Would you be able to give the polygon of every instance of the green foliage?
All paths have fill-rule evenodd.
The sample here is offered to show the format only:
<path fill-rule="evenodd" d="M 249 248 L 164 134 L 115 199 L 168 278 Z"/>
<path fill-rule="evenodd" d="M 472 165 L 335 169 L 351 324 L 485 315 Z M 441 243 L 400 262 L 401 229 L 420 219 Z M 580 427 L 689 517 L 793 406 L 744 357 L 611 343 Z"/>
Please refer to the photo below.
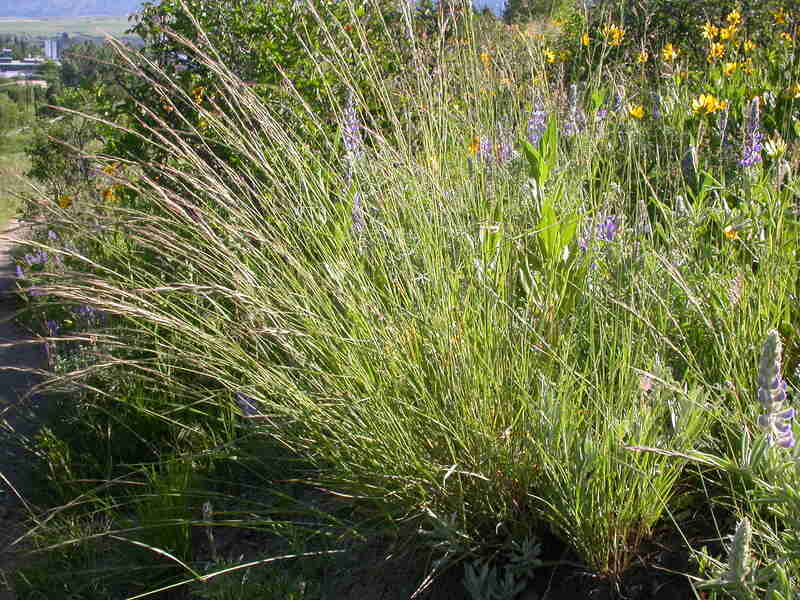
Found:
<path fill-rule="evenodd" d="M 117 54 L 108 43 L 100 45 L 90 42 L 84 42 L 71 45 L 60 58 L 60 75 L 62 86 L 71 87 L 84 87 L 90 89 L 101 85 L 114 83 L 116 79 L 122 77 L 120 67 L 117 63 Z"/>
<path fill-rule="evenodd" d="M 73 198 L 81 194 L 87 194 L 91 188 L 94 174 L 86 155 L 98 149 L 101 136 L 101 132 L 93 118 L 67 112 L 47 111 L 37 124 L 26 151 L 30 161 L 30 169 L 27 176 L 43 184 L 50 202 L 55 203 L 66 196 Z M 94 105 L 94 97 L 90 91 L 72 88 L 67 88 L 58 98 L 59 105 L 68 110 L 74 111 L 81 110 L 85 111 Z M 35 214 L 42 209 L 34 203 L 27 208 L 30 215 Z"/>
<path fill-rule="evenodd" d="M 554 166 L 557 158 L 558 144 L 558 127 L 556 118 L 552 115 L 549 120 L 544 134 L 536 147 L 532 146 L 529 142 L 523 141 L 522 147 L 528 162 L 529 174 L 536 182 L 540 190 L 543 189 Z"/>

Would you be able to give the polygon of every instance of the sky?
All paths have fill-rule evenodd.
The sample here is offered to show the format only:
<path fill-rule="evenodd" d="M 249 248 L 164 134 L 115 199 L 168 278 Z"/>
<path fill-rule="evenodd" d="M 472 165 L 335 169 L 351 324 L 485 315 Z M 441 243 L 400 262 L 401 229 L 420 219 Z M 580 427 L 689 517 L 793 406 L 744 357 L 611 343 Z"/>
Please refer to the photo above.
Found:
<path fill-rule="evenodd" d="M 474 0 L 474 6 L 480 10 L 488 6 L 492 11 L 496 15 L 501 16 L 504 4 L 504 0 Z"/>

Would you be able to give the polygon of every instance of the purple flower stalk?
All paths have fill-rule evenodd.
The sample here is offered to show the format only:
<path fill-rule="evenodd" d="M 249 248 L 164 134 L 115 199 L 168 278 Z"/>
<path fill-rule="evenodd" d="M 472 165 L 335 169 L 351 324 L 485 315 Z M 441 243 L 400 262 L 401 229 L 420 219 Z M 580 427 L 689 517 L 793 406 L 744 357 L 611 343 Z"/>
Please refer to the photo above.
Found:
<path fill-rule="evenodd" d="M 45 323 L 48 334 L 50 337 L 54 337 L 58 335 L 60 328 L 57 321 L 52 320 L 47 320 Z"/>
<path fill-rule="evenodd" d="M 497 132 L 496 157 L 498 164 L 503 164 L 511 160 L 514 154 L 513 145 L 510 132 L 498 123 Z"/>
<path fill-rule="evenodd" d="M 581 131 L 585 123 L 585 116 L 578 102 L 578 88 L 577 84 L 570 85 L 569 99 L 569 103 L 567 119 L 564 128 L 565 135 L 570 136 L 577 134 Z"/>
<path fill-rule="evenodd" d="M 256 417 L 260 415 L 259 411 L 256 407 L 257 401 L 254 399 L 240 392 L 236 392 L 235 397 L 238 406 L 243 417 L 248 418 Z"/>
<path fill-rule="evenodd" d="M 48 231 L 48 236 L 49 240 L 53 241 L 57 240 L 59 236 L 58 235 L 55 231 L 51 230 Z"/>
<path fill-rule="evenodd" d="M 654 119 L 659 120 L 662 118 L 662 109 L 661 111 L 662 103 L 662 99 L 660 95 L 656 93 L 653 94 L 652 116 Z"/>
<path fill-rule="evenodd" d="M 363 140 L 361 134 L 362 126 L 355 107 L 355 102 L 353 94 L 351 93 L 346 104 L 343 117 L 343 137 L 348 165 L 348 169 L 352 168 L 353 164 L 363 156 Z"/>
<path fill-rule="evenodd" d="M 351 228 L 353 232 L 360 233 L 366 229 L 366 223 L 362 204 L 360 191 L 354 195 L 353 207 L 351 213 Z"/>
<path fill-rule="evenodd" d="M 748 106 L 745 117 L 745 131 L 744 140 L 742 148 L 742 157 L 738 164 L 743 167 L 750 167 L 761 162 L 762 160 L 761 152 L 763 148 L 763 134 L 760 130 L 760 119 L 759 98 L 755 97 Z"/>
<path fill-rule="evenodd" d="M 530 144 L 535 146 L 541 139 L 546 129 L 547 123 L 547 114 L 540 99 L 534 108 L 534 109 L 528 122 L 527 131 L 527 137 Z"/>
<path fill-rule="evenodd" d="M 619 231 L 619 217 L 611 215 L 605 218 L 602 222 L 597 225 L 597 238 L 603 241 L 612 242 Z"/>
<path fill-rule="evenodd" d="M 72 309 L 72 311 L 76 316 L 87 324 L 92 322 L 96 316 L 96 312 L 94 308 L 90 306 L 86 305 L 81 305 Z"/>
<path fill-rule="evenodd" d="M 44 250 L 38 250 L 36 253 L 30 254 L 25 255 L 24 259 L 28 266 L 32 266 L 38 264 L 44 264 L 46 261 L 47 263 L 48 255 Z"/>
<path fill-rule="evenodd" d="M 615 98 L 613 106 L 613 112 L 617 113 L 621 111 L 623 107 L 624 103 L 624 96 L 622 92 L 618 90 L 615 94 Z"/>
<path fill-rule="evenodd" d="M 492 141 L 488 136 L 479 136 L 477 150 L 475 154 L 479 163 L 490 165 L 494 162 L 493 148 Z"/>
<path fill-rule="evenodd" d="M 781 366 L 782 344 L 779 333 L 775 330 L 770 330 L 763 346 L 759 364 L 758 381 L 758 400 L 766 412 L 758 417 L 758 426 L 765 431 L 770 445 L 786 448 L 793 448 L 796 443 L 790 421 L 795 417 L 795 410 L 791 408 L 784 409 L 783 404 L 786 400 L 786 383 L 780 375 Z"/>
<path fill-rule="evenodd" d="M 15 269 L 15 273 L 17 278 L 23 278 L 24 276 L 24 271 L 20 265 L 16 265 Z"/>
<path fill-rule="evenodd" d="M 598 223 L 587 230 L 585 228 L 583 234 L 579 236 L 577 243 L 578 247 L 581 251 L 586 251 L 594 240 L 598 240 L 606 242 L 613 242 L 618 235 L 621 227 L 620 218 L 614 215 L 609 215 L 604 218 Z"/>

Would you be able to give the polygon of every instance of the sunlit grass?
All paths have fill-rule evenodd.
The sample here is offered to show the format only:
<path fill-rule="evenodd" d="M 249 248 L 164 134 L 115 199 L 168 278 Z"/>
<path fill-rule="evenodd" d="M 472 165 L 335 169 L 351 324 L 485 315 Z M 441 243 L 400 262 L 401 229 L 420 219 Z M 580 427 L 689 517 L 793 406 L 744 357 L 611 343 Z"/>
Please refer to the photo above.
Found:
<path fill-rule="evenodd" d="M 330 114 L 305 114 L 316 130 L 338 133 L 309 141 L 280 118 L 285 108 L 266 103 L 224 66 L 200 51 L 195 57 L 216 76 L 216 105 L 207 104 L 149 63 L 144 76 L 153 94 L 138 109 L 173 101 L 182 127 L 157 122 L 147 141 L 161 162 L 90 157 L 110 170 L 129 200 L 113 202 L 95 187 L 61 205 L 46 197 L 38 202 L 47 224 L 29 246 L 51 253 L 26 271 L 28 284 L 50 301 L 31 304 L 39 328 L 57 321 L 67 342 L 53 384 L 80 397 L 65 410 L 65 427 L 38 441 L 61 495 L 73 493 L 134 537 L 122 541 L 161 557 L 177 572 L 197 578 L 205 550 L 189 535 L 211 498 L 235 513 L 227 486 L 261 496 L 242 520 L 219 519 L 231 527 L 277 527 L 294 509 L 281 485 L 307 484 L 330 495 L 295 510 L 312 518 L 313 535 L 361 533 L 377 523 L 386 535 L 434 552 L 439 566 L 497 556 L 507 559 L 515 545 L 552 534 L 590 571 L 617 584 L 650 542 L 681 538 L 694 553 L 688 530 L 719 539 L 742 514 L 764 515 L 752 500 L 777 487 L 782 455 L 766 447 L 756 426 L 755 369 L 764 333 L 776 327 L 793 341 L 797 322 L 796 174 L 777 181 L 780 162 L 767 159 L 747 171 L 715 135 L 716 122 L 690 107 L 703 83 L 666 72 L 650 79 L 630 77 L 623 67 L 589 73 L 586 86 L 571 85 L 536 35 L 506 36 L 503 26 L 468 22 L 459 40 L 428 55 L 440 69 L 416 68 L 398 81 L 371 81 L 382 129 L 366 127 L 366 101 L 349 75 L 351 52 L 366 73 L 375 67 L 367 39 L 356 51 L 328 47 L 329 63 L 350 95 L 329 83 Z M 250 478 L 215 479 L 226 493 L 208 494 L 210 473 L 245 468 Z M 742 93 L 729 125 L 740 139 L 748 126 L 741 113 L 750 100 Z M 284 477 L 269 470 L 275 446 L 285 453 Z M 768 455 L 772 471 L 754 467 L 752 447 Z M 529 121 L 534 109 L 547 115 L 536 140 Z M 778 554 L 797 542 L 789 534 L 785 542 L 768 539 Z M 305 110 L 287 83 L 284 101 Z M 87 354 L 74 353 L 75 337 Z M 774 531 L 763 521 L 764 540 Z"/>
<path fill-rule="evenodd" d="M 25 174 L 29 167 L 29 158 L 21 151 L 26 139 L 9 139 L 0 137 L 0 144 L 6 144 L 5 148 L 11 152 L 0 152 L 0 191 L 0 223 L 5 224 L 18 213 L 21 203 L 20 195 L 31 192 L 30 184 L 25 180 Z"/>

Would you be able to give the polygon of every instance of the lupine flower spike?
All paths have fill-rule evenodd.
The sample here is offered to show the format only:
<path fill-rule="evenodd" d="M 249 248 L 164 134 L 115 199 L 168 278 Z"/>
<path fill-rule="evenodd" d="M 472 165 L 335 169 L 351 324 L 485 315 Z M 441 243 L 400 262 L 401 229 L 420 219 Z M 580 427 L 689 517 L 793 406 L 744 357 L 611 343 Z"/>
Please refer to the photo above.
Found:
<path fill-rule="evenodd" d="M 792 448 L 795 444 L 791 421 L 794 417 L 796 411 L 792 408 L 784 408 L 783 405 L 786 400 L 786 382 L 780 377 L 782 346 L 779 333 L 775 330 L 770 330 L 763 347 L 759 365 L 758 380 L 758 400 L 766 412 L 758 417 L 758 426 L 765 431 L 770 444 L 783 448 Z"/>
<path fill-rule="evenodd" d="M 534 109 L 528 122 L 527 133 L 528 141 L 535 146 L 541 139 L 546 129 L 547 121 L 547 114 L 544 108 L 542 101 L 538 100 L 534 107 Z"/>
<path fill-rule="evenodd" d="M 597 238 L 603 241 L 610 242 L 614 241 L 614 239 L 619 230 L 620 226 L 618 217 L 613 215 L 605 218 L 602 222 L 597 225 Z"/>
<path fill-rule="evenodd" d="M 346 159 L 348 170 L 348 179 L 350 179 L 355 164 L 363 155 L 363 142 L 361 134 L 361 124 L 355 106 L 355 102 L 353 94 L 351 93 L 346 104 L 343 117 L 343 138 L 346 154 Z"/>
<path fill-rule="evenodd" d="M 570 87 L 568 102 L 568 113 L 566 122 L 564 128 L 564 135 L 571 136 L 576 134 L 581 131 L 585 122 L 585 116 L 579 104 L 578 95 L 578 85 L 573 83 Z"/>
<path fill-rule="evenodd" d="M 763 134 L 760 130 L 760 119 L 759 98 L 755 97 L 748 105 L 745 117 L 745 125 L 744 140 L 742 150 L 742 157 L 739 162 L 740 166 L 749 167 L 761 162 L 762 159 L 761 152 L 763 148 Z"/>
<path fill-rule="evenodd" d="M 356 233 L 362 233 L 366 228 L 366 223 L 364 215 L 364 211 L 361 200 L 361 196 L 360 192 L 355 194 L 351 215 L 352 231 Z"/>
<path fill-rule="evenodd" d="M 235 395 L 236 401 L 241 413 L 244 418 L 251 418 L 260 416 L 260 412 L 256 406 L 257 401 L 254 399 L 238 391 Z"/>

